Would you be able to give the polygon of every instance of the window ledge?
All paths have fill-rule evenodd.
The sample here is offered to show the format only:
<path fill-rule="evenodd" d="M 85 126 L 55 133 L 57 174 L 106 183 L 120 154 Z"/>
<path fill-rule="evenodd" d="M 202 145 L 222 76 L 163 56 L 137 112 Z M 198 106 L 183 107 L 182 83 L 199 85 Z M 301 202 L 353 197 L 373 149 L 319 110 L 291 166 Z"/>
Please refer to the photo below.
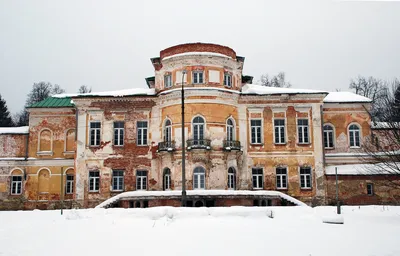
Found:
<path fill-rule="evenodd" d="M 263 190 L 263 188 L 254 188 L 253 186 L 253 190 Z"/>
<path fill-rule="evenodd" d="M 251 146 L 264 146 L 264 143 L 250 143 Z"/>
<path fill-rule="evenodd" d="M 328 150 L 332 150 L 336 148 L 334 147 L 326 147 L 323 149 Z"/>
<path fill-rule="evenodd" d="M 75 151 L 64 151 L 63 154 L 66 155 L 71 155 L 75 154 Z"/>
<path fill-rule="evenodd" d="M 276 145 L 280 145 L 280 146 L 288 144 L 286 142 L 284 143 L 273 143 Z"/>
<path fill-rule="evenodd" d="M 305 191 L 311 191 L 312 190 L 311 186 L 310 188 L 300 188 L 300 190 Z"/>
<path fill-rule="evenodd" d="M 53 151 L 39 151 L 38 150 L 37 155 L 51 155 L 52 156 L 53 155 Z"/>
<path fill-rule="evenodd" d="M 358 146 L 350 146 L 350 149 L 360 149 L 362 147 Z"/>
<path fill-rule="evenodd" d="M 123 148 L 125 146 L 123 145 L 112 145 L 112 147 L 117 148 Z"/>
<path fill-rule="evenodd" d="M 89 194 L 99 194 L 100 193 L 99 189 L 98 191 L 88 191 Z"/>
<path fill-rule="evenodd" d="M 299 145 L 311 145 L 311 143 L 309 142 L 307 143 L 296 143 Z"/>
<path fill-rule="evenodd" d="M 276 188 L 276 190 L 283 191 L 288 191 L 288 188 Z"/>

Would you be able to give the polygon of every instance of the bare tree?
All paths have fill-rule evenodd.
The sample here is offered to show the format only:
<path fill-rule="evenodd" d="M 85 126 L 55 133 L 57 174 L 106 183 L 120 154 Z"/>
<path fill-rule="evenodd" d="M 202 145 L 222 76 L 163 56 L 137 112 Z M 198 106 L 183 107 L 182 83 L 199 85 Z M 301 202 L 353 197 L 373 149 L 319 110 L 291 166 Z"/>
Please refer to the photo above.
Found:
<path fill-rule="evenodd" d="M 292 86 L 291 83 L 286 81 L 285 74 L 284 72 L 279 72 L 278 75 L 274 76 L 270 78 L 268 74 L 265 74 L 261 75 L 260 80 L 261 85 L 271 87 L 277 87 L 288 88 Z"/>
<path fill-rule="evenodd" d="M 373 164 L 366 167 L 367 171 L 372 174 L 386 174 L 391 176 L 387 179 L 388 183 L 400 188 L 400 108 L 400 83 L 398 79 L 391 82 L 392 87 L 388 91 L 386 95 L 380 99 L 380 106 L 383 110 L 380 114 L 380 122 L 373 122 L 371 136 L 364 139 L 363 146 L 364 160 Z"/>
<path fill-rule="evenodd" d="M 81 85 L 78 91 L 78 93 L 90 93 L 92 90 L 92 88 L 85 85 Z"/>

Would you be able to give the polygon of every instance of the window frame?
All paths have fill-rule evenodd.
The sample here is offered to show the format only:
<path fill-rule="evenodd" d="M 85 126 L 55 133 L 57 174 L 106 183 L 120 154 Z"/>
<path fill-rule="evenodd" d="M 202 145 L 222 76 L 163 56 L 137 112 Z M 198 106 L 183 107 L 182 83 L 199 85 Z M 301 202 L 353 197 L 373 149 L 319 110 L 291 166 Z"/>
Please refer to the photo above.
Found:
<path fill-rule="evenodd" d="M 230 117 L 226 120 L 226 140 L 228 141 L 232 141 L 236 140 L 236 130 L 234 118 Z M 227 123 L 230 121 L 233 123 L 231 124 Z M 231 139 L 229 136 L 231 133 Z M 229 131 L 231 128 L 231 132 Z"/>
<path fill-rule="evenodd" d="M 74 192 L 75 175 L 73 174 L 68 174 L 64 175 L 66 176 L 65 193 L 66 194 L 73 194 Z M 72 177 L 72 180 L 68 178 L 71 177 Z"/>
<path fill-rule="evenodd" d="M 278 166 L 275 168 L 276 182 L 276 189 L 279 190 L 287 190 L 288 188 L 288 170 L 287 166 Z M 278 175 L 278 169 L 280 170 L 284 170 L 285 173 L 279 173 Z M 280 186 L 278 186 L 278 181 L 279 179 Z M 283 183 L 285 183 L 285 186 L 283 186 Z"/>
<path fill-rule="evenodd" d="M 273 121 L 274 129 L 273 134 L 274 144 L 283 145 L 287 143 L 286 138 L 286 119 L 284 118 L 274 118 Z M 277 127 L 279 129 L 279 133 L 278 131 L 279 136 L 278 139 L 279 140 L 277 143 L 276 131 Z M 275 121 L 283 121 L 283 125 L 277 125 L 276 126 Z M 283 142 L 281 137 L 282 133 L 281 129 L 283 129 Z"/>
<path fill-rule="evenodd" d="M 167 166 L 165 169 L 164 167 L 163 176 L 163 191 L 170 191 L 171 189 L 171 172 L 169 168 Z"/>
<path fill-rule="evenodd" d="M 224 72 L 224 76 L 223 85 L 227 87 L 228 88 L 232 88 L 232 75 L 228 72 Z M 228 78 L 230 79 L 227 79 Z M 227 82 L 229 83 L 226 83 Z"/>
<path fill-rule="evenodd" d="M 264 187 L 264 168 L 260 167 L 252 167 L 252 189 L 255 190 L 262 190 Z M 261 174 L 259 173 L 254 173 L 256 170 L 259 171 L 261 170 Z M 258 186 L 253 186 L 255 185 L 254 181 L 256 180 L 256 184 Z M 260 177 L 261 178 L 261 182 L 259 181 Z M 259 184 L 260 182 L 262 184 Z M 256 176 L 256 179 L 255 178 Z"/>
<path fill-rule="evenodd" d="M 137 134 L 136 139 L 137 137 L 136 145 L 139 146 L 148 146 L 148 135 L 149 125 L 147 120 L 138 120 L 136 123 L 136 132 Z M 146 123 L 146 127 L 139 127 L 139 123 Z M 139 129 L 142 132 L 140 133 L 139 134 Z M 144 142 L 144 135 L 146 140 Z M 145 132 L 142 131 L 145 130 Z M 141 137 L 140 135 L 141 133 Z"/>
<path fill-rule="evenodd" d="M 374 184 L 370 182 L 368 182 L 366 183 L 367 195 L 370 196 L 374 196 L 375 194 L 374 188 Z"/>
<path fill-rule="evenodd" d="M 125 134 L 125 122 L 123 121 L 114 121 L 113 125 L 114 131 L 113 145 L 117 147 L 122 147 L 124 146 Z M 115 127 L 117 123 L 118 124 L 119 124 L 122 123 L 122 127 Z M 118 137 L 116 141 L 116 136 Z M 117 142 L 119 143 L 116 143 Z"/>
<path fill-rule="evenodd" d="M 236 190 L 236 169 L 233 167 L 229 167 L 228 170 L 228 182 L 227 184 L 228 190 Z"/>
<path fill-rule="evenodd" d="M 311 144 L 311 142 L 310 137 L 311 139 L 310 132 L 310 123 L 309 118 L 297 118 L 296 122 L 297 134 L 297 140 L 298 144 L 306 145 Z M 299 121 L 307 121 L 307 125 L 299 125 Z M 307 137 L 304 136 L 305 132 L 304 133 L 304 128 L 307 128 Z M 299 128 L 302 128 L 302 138 L 300 135 Z M 305 138 L 307 138 L 307 142 L 305 142 Z M 303 138 L 302 139 L 302 140 L 299 139 Z"/>
<path fill-rule="evenodd" d="M 172 123 L 170 119 L 168 118 L 164 121 L 163 134 L 163 141 L 166 142 L 171 142 L 172 140 Z M 169 125 L 166 123 L 169 122 Z"/>
<path fill-rule="evenodd" d="M 205 82 L 204 71 L 202 70 L 195 70 L 193 71 L 192 72 L 192 84 L 204 84 Z M 197 82 L 195 82 L 195 76 L 197 76 Z M 201 75 L 201 82 L 198 80 L 200 80 L 199 77 L 200 79 L 200 73 Z"/>
<path fill-rule="evenodd" d="M 10 194 L 13 195 L 21 195 L 22 193 L 22 183 L 24 179 L 23 180 L 23 175 L 11 175 L 11 177 L 10 182 L 11 180 L 10 189 Z M 18 178 L 21 180 L 14 180 L 14 178 Z M 15 184 L 15 188 L 14 186 Z M 18 191 L 19 189 L 19 193 Z"/>
<path fill-rule="evenodd" d="M 252 118 L 248 121 L 250 121 L 250 144 L 255 145 L 262 145 L 263 141 L 263 119 L 261 118 Z M 256 128 L 259 127 L 260 131 L 259 130 L 260 135 L 258 139 L 260 140 L 258 142 L 257 140 L 257 135 L 254 143 L 253 140 L 253 133 L 252 129 L 253 129 L 252 121 L 260 121 L 260 126 L 255 126 Z M 255 133 L 255 135 L 257 134 L 257 130 Z"/>
<path fill-rule="evenodd" d="M 171 88 L 172 86 L 172 75 L 170 73 L 166 73 L 164 76 L 164 88 Z"/>
<path fill-rule="evenodd" d="M 335 147 L 335 139 L 336 141 L 335 134 L 335 128 L 332 124 L 328 123 L 327 123 L 323 125 L 323 137 L 324 149 L 334 149 Z M 327 140 L 325 139 L 327 138 L 326 135 L 330 135 L 329 134 L 330 132 L 331 136 L 332 141 L 333 142 L 329 143 L 329 136 Z M 329 127 L 333 129 L 330 130 L 325 130 L 325 127 Z M 324 142 L 326 141 L 328 142 L 327 144 Z"/>
<path fill-rule="evenodd" d="M 205 190 L 206 188 L 206 180 L 205 175 L 206 171 L 204 167 L 200 166 L 198 166 L 193 169 L 193 190 Z M 196 170 L 202 170 L 202 172 L 196 172 Z M 197 184 L 198 186 L 196 188 L 196 176 L 197 178 Z M 201 186 L 202 184 L 201 180 L 202 182 L 203 180 L 203 187 Z"/>
<path fill-rule="evenodd" d="M 89 171 L 89 177 L 88 181 L 89 181 L 88 191 L 92 193 L 96 193 L 100 192 L 100 171 L 98 170 L 94 171 Z M 92 174 L 96 174 L 97 172 L 97 175 L 93 176 L 90 175 Z M 91 185 L 93 185 L 93 189 L 91 189 Z M 93 184 L 91 183 L 94 182 Z"/>
<path fill-rule="evenodd" d="M 313 187 L 312 167 L 308 166 L 301 166 L 300 168 L 299 166 L 299 171 L 300 185 L 300 189 L 303 190 L 311 190 Z M 302 169 L 308 169 L 310 173 L 302 174 Z M 307 184 L 307 176 L 309 176 L 309 184 Z M 304 187 L 302 184 L 302 179 L 304 179 Z M 310 186 L 307 186 L 308 185 Z"/>
<path fill-rule="evenodd" d="M 89 124 L 89 146 L 92 147 L 99 147 L 101 143 L 101 129 L 102 125 L 100 121 L 90 121 Z M 94 141 L 93 139 L 94 144 L 92 144 L 92 131 L 94 131 Z M 99 127 L 96 127 L 92 128 L 92 124 L 99 124 Z M 98 138 L 98 143 L 97 141 Z"/>
<path fill-rule="evenodd" d="M 350 123 L 348 126 L 347 130 L 348 132 L 348 138 L 349 144 L 348 144 L 350 148 L 357 148 L 355 149 L 361 148 L 361 134 L 362 134 L 361 130 L 361 126 L 357 123 Z M 358 145 L 353 145 L 352 147 L 351 133 L 354 133 L 358 131 Z M 353 125 L 357 127 L 359 129 L 355 130 L 350 130 L 350 129 Z M 353 142 L 356 142 L 355 140 L 356 136 L 355 137 L 355 134 L 353 136 Z"/>
<path fill-rule="evenodd" d="M 147 185 L 148 179 L 148 171 L 144 169 L 139 169 L 141 170 L 136 170 L 136 190 L 139 191 L 146 191 L 148 187 L 148 183 Z M 141 175 L 144 173 L 145 173 L 145 175 Z"/>
<path fill-rule="evenodd" d="M 125 173 L 123 169 L 113 169 L 112 172 L 112 191 L 114 191 L 119 192 L 124 191 L 124 179 Z M 118 174 L 120 175 L 115 175 Z"/>
<path fill-rule="evenodd" d="M 203 116 L 199 115 L 195 115 L 197 116 L 193 117 L 191 124 L 192 124 L 192 134 L 193 144 L 196 145 L 198 145 L 195 143 L 200 143 L 200 140 L 205 140 L 206 130 L 206 120 Z M 203 121 L 203 123 L 196 123 L 194 122 L 196 118 L 200 117 Z M 201 127 L 199 126 L 202 125 L 202 132 L 200 132 L 200 128 L 198 128 L 197 129 L 198 131 L 196 135 L 195 128 L 197 126 Z M 197 139 L 196 136 L 199 136 Z"/>

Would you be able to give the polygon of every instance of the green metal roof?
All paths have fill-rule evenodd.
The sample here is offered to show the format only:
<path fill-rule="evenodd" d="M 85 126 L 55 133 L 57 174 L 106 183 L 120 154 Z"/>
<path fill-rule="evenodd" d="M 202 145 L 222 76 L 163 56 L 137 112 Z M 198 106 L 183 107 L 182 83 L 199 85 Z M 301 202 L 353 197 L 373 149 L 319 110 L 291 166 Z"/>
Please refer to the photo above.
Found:
<path fill-rule="evenodd" d="M 71 99 L 70 97 L 60 98 L 50 97 L 46 99 L 36 103 L 35 103 L 28 107 L 31 108 L 54 108 L 69 107 L 73 107 L 75 106 L 72 102 L 71 104 Z"/>

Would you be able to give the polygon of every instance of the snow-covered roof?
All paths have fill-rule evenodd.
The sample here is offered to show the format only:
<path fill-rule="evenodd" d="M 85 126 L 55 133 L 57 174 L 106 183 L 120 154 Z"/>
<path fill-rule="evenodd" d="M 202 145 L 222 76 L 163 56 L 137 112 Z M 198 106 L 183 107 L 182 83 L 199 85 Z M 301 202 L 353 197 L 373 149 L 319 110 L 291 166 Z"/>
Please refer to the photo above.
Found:
<path fill-rule="evenodd" d="M 260 191 L 240 190 L 187 190 L 187 195 L 192 196 L 246 196 L 278 196 L 299 206 L 307 206 L 306 204 L 290 196 L 279 191 L 272 191 L 264 190 Z M 117 195 L 108 199 L 95 207 L 98 208 L 102 208 L 115 202 L 123 198 L 136 197 L 143 197 L 148 196 L 152 197 L 175 196 L 181 196 L 182 191 L 178 190 L 173 190 L 169 191 L 134 191 L 124 192 Z"/>
<path fill-rule="evenodd" d="M 287 88 L 274 87 L 270 87 L 254 84 L 245 84 L 242 88 L 242 94 L 251 94 L 264 95 L 285 94 L 326 94 L 329 92 L 324 91 L 308 89 Z"/>
<path fill-rule="evenodd" d="M 20 127 L 0 127 L 0 134 L 28 134 L 29 132 L 29 126 L 24 126 Z"/>
<path fill-rule="evenodd" d="M 101 96 L 120 97 L 124 96 L 141 95 L 151 95 L 149 96 L 156 95 L 156 94 L 154 89 L 140 88 L 134 88 L 130 89 L 118 90 L 112 91 L 96 92 L 77 94 L 58 94 L 51 97 L 53 97 L 57 98 L 76 97 L 90 97 Z"/>
<path fill-rule="evenodd" d="M 328 175 L 335 175 L 335 169 L 337 166 L 337 171 L 338 175 L 382 175 L 393 174 L 396 172 L 395 169 L 392 169 L 388 166 L 395 165 L 400 166 L 400 163 L 398 163 L 392 162 L 394 163 L 380 164 L 355 164 L 345 165 L 327 166 L 325 169 L 325 173 Z"/>
<path fill-rule="evenodd" d="M 185 56 L 198 55 L 215 56 L 219 57 L 232 58 L 229 56 L 224 54 L 212 52 L 183 52 L 185 53 L 181 53 L 172 55 L 162 58 L 164 60 L 170 59 L 171 58 Z"/>
<path fill-rule="evenodd" d="M 324 102 L 327 103 L 354 103 L 358 102 L 363 103 L 367 103 L 371 102 L 371 99 L 365 97 L 351 92 L 331 92 L 325 97 Z"/>
<path fill-rule="evenodd" d="M 229 89 L 222 88 L 218 87 L 184 87 L 184 91 L 197 90 L 214 90 L 228 92 L 233 93 L 240 94 L 240 91 Z M 160 95 L 166 94 L 178 91 L 181 91 L 181 88 L 173 88 L 175 89 L 171 89 L 159 92 Z"/>

